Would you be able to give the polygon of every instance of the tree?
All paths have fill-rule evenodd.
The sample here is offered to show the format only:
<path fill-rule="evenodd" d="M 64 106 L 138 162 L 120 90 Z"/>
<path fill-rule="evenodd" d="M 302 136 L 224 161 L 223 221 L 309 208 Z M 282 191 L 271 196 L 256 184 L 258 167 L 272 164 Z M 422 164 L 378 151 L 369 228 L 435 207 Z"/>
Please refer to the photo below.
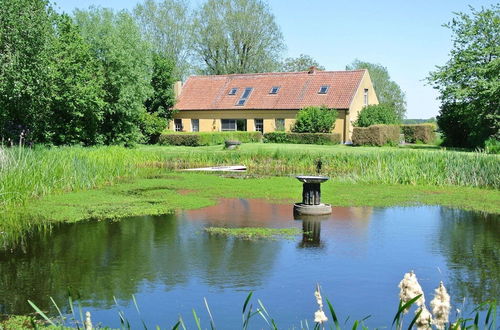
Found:
<path fill-rule="evenodd" d="M 319 107 L 313 106 L 302 108 L 297 114 L 296 120 L 292 129 L 293 132 L 302 133 L 330 133 L 335 126 L 335 122 L 337 117 L 337 110 L 328 108 L 324 106 Z"/>
<path fill-rule="evenodd" d="M 398 124 L 400 123 L 399 119 L 396 115 L 393 110 L 389 105 L 385 104 L 380 104 L 378 105 L 370 105 L 363 108 L 360 112 L 357 120 L 354 126 L 363 127 L 367 127 L 372 125 L 381 124 Z"/>
<path fill-rule="evenodd" d="M 115 12 L 109 9 L 91 7 L 88 11 L 76 10 L 75 15 L 75 21 L 80 28 L 85 40 L 90 44 L 92 52 L 102 68 L 104 75 L 104 98 L 105 102 L 103 120 L 100 131 L 104 138 L 104 144 L 132 144 L 140 140 L 142 136 L 139 129 L 139 125 L 145 111 L 144 102 L 152 94 L 151 81 L 151 69 L 152 65 L 150 45 L 142 39 L 141 33 L 132 16 L 125 11 Z"/>
<path fill-rule="evenodd" d="M 437 67 L 436 71 L 429 73 L 428 82 L 440 92 L 441 109 L 437 119 L 438 125 L 443 133 L 443 143 L 446 145 L 462 147 L 483 147 L 487 138 L 500 139 L 500 106 L 499 102 L 500 84 L 500 5 L 496 4 L 487 9 L 482 8 L 478 11 L 471 7 L 471 14 L 457 13 L 455 18 L 449 24 L 443 25 L 452 31 L 453 47 L 450 53 L 450 58 L 445 65 Z"/>
<path fill-rule="evenodd" d="M 51 138 L 47 134 L 49 103 L 49 93 L 50 46 L 53 36 L 52 17 L 54 13 L 47 0 L 0 0 L 0 140 L 18 140 L 21 133 L 27 134 L 29 139 L 41 142 L 45 142 Z"/>
<path fill-rule="evenodd" d="M 301 54 L 295 58 L 287 58 L 283 61 L 282 68 L 282 72 L 292 72 L 307 71 L 310 67 L 315 67 L 319 70 L 325 70 L 325 68 L 319 65 L 319 63 L 310 56 L 305 54 Z"/>
<path fill-rule="evenodd" d="M 68 15 L 62 14 L 55 21 L 55 37 L 52 43 L 50 81 L 50 124 L 51 142 L 58 145 L 65 144 L 77 144 L 92 145 L 102 143 L 102 137 L 99 131 L 103 118 L 104 97 L 102 88 L 104 80 L 101 69 L 96 60 L 92 55 L 89 44 L 85 43 L 77 27 Z"/>
<path fill-rule="evenodd" d="M 146 0 L 142 4 L 138 4 L 134 10 L 134 14 L 143 35 L 151 44 L 154 52 L 174 62 L 175 64 L 175 74 L 181 77 L 186 77 L 190 69 L 188 60 L 189 56 L 190 21 L 189 17 L 188 4 L 185 0 L 164 0 L 159 2 L 154 0 Z"/>
<path fill-rule="evenodd" d="M 379 64 L 375 64 L 358 60 L 356 58 L 351 64 L 346 66 L 346 70 L 368 69 L 372 82 L 380 104 L 386 105 L 393 110 L 400 121 L 404 119 L 406 111 L 406 98 L 405 94 L 397 83 L 391 80 L 387 68 Z"/>
<path fill-rule="evenodd" d="M 284 49 L 283 36 L 268 6 L 261 0 L 208 0 L 194 13 L 192 33 L 192 45 L 194 54 L 199 63 L 201 72 L 207 74 L 219 74 L 265 72 L 277 71 L 280 67 L 280 58 Z"/>

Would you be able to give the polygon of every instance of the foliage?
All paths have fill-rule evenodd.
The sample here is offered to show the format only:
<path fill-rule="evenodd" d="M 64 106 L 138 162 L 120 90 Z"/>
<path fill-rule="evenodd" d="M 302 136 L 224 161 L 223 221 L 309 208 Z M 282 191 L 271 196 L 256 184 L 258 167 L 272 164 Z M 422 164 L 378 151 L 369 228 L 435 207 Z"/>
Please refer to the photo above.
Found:
<path fill-rule="evenodd" d="M 130 15 L 125 10 L 116 13 L 109 9 L 91 7 L 87 11 L 75 10 L 75 20 L 80 29 L 85 40 L 90 44 L 94 57 L 99 61 L 104 73 L 104 83 L 105 101 L 103 121 L 101 131 L 105 144 L 132 144 L 137 142 L 141 136 L 139 129 L 140 118 L 144 110 L 144 100 L 151 95 L 151 57 L 148 43 L 143 40 L 139 29 Z"/>
<path fill-rule="evenodd" d="M 233 228 L 223 227 L 208 227 L 204 229 L 208 234 L 245 239 L 265 239 L 288 238 L 292 238 L 297 235 L 302 234 L 302 230 L 295 228 L 276 228 L 254 227 Z"/>
<path fill-rule="evenodd" d="M 500 107 L 498 95 L 500 95 L 500 39 L 500 4 L 495 4 L 488 8 L 477 10 L 471 7 L 471 13 L 457 13 L 450 23 L 443 25 L 452 31 L 453 48 L 450 53 L 450 58 L 445 65 L 437 67 L 436 71 L 429 73 L 428 81 L 440 94 L 441 105 L 440 114 L 437 119 L 441 132 L 442 130 L 445 145 L 463 147 L 482 147 L 489 137 L 500 139 Z"/>
<path fill-rule="evenodd" d="M 338 113 L 336 109 L 330 109 L 324 106 L 319 107 L 311 106 L 302 109 L 297 113 L 296 118 L 292 131 L 298 133 L 330 133 L 334 129 L 337 116 Z"/>
<path fill-rule="evenodd" d="M 279 67 L 279 60 L 284 47 L 282 34 L 268 5 L 263 0 L 208 0 L 195 11 L 193 18 L 192 39 L 192 50 L 200 65 L 201 71 L 206 74 L 220 74 L 266 72 L 276 71 Z"/>
<path fill-rule="evenodd" d="M 145 0 L 144 2 L 137 4 L 134 10 L 134 15 L 143 35 L 149 42 L 152 46 L 154 53 L 174 64 L 174 76 L 178 76 L 184 78 L 188 75 L 190 67 L 188 60 L 190 51 L 189 38 L 190 28 L 189 9 L 188 2 L 184 0 L 164 0 L 160 1 L 150 0 Z"/>
<path fill-rule="evenodd" d="M 296 133 L 276 132 L 264 133 L 264 143 L 281 143 L 304 144 L 333 145 L 341 143 L 341 135 L 338 133 Z"/>
<path fill-rule="evenodd" d="M 310 69 L 311 67 L 315 67 L 319 70 L 324 70 L 326 69 L 322 66 L 314 59 L 310 56 L 305 54 L 301 54 L 295 58 L 290 58 L 292 57 L 287 58 L 283 61 L 281 71 L 286 72 L 293 72 L 306 71 Z"/>
<path fill-rule="evenodd" d="M 432 123 L 436 123 L 436 118 L 434 117 L 432 117 L 428 119 L 404 119 L 402 120 L 402 124 L 421 124 Z"/>
<path fill-rule="evenodd" d="M 0 138 L 5 141 L 9 139 L 18 140 L 21 133 L 27 134 L 28 139 L 43 142 L 47 142 L 50 138 L 47 134 L 49 122 L 47 114 L 49 112 L 50 94 L 49 72 L 50 68 L 50 45 L 53 35 L 52 17 L 54 13 L 47 0 L 1 0 L 0 6 Z"/>
<path fill-rule="evenodd" d="M 372 125 L 383 124 L 399 124 L 399 119 L 394 113 L 392 109 L 388 106 L 383 104 L 378 105 L 370 105 L 365 107 L 361 110 L 355 123 L 356 126 L 361 127 L 368 127 Z"/>
<path fill-rule="evenodd" d="M 100 128 L 103 119 L 104 97 L 102 89 L 104 81 L 101 69 L 92 56 L 89 45 L 85 43 L 78 30 L 68 15 L 57 16 L 55 27 L 56 33 L 52 46 L 50 81 L 51 86 L 49 123 L 51 136 L 49 141 L 57 145 L 79 144 L 90 145 L 103 143 Z"/>
<path fill-rule="evenodd" d="M 405 142 L 410 143 L 417 143 L 419 142 L 427 144 L 433 143 L 436 139 L 435 131 L 436 127 L 432 124 L 413 124 L 409 125 L 401 125 L 401 131 L 404 135 Z"/>
<path fill-rule="evenodd" d="M 164 131 L 166 124 L 165 119 L 159 116 L 158 112 L 152 113 L 146 112 L 142 112 L 139 126 L 143 137 L 143 141 L 141 141 L 145 143 L 152 144 L 158 143 L 160 135 Z"/>
<path fill-rule="evenodd" d="M 191 133 L 177 132 L 165 132 L 161 135 L 159 143 L 166 145 L 204 146 L 218 145 L 223 144 L 227 140 L 237 140 L 244 143 L 255 142 L 262 142 L 262 133 L 258 132 L 235 131 L 233 132 L 196 132 Z M 182 136 L 190 136 L 184 139 Z"/>
<path fill-rule="evenodd" d="M 390 78 L 387 68 L 379 64 L 375 64 L 358 60 L 357 58 L 350 65 L 346 66 L 346 70 L 368 69 L 378 100 L 380 105 L 385 105 L 390 108 L 398 119 L 400 122 L 405 117 L 406 109 L 406 98 L 405 94 L 401 89 L 399 85 Z"/>
<path fill-rule="evenodd" d="M 491 138 L 485 141 L 485 150 L 487 153 L 494 154 L 500 154 L 500 141 L 492 138 Z"/>
<path fill-rule="evenodd" d="M 399 141 L 400 133 L 400 127 L 396 125 L 373 125 L 368 127 L 355 127 L 353 131 L 352 137 L 352 141 L 354 145 L 365 145 L 382 146 L 388 144 L 393 145 L 397 145 Z"/>

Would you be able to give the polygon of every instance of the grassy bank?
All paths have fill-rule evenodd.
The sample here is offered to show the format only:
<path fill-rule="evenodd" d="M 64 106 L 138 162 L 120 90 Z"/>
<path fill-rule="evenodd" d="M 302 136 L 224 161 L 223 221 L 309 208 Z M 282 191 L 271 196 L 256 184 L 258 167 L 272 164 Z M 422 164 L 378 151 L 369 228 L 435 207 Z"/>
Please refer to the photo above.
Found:
<path fill-rule="evenodd" d="M 132 215 L 165 213 L 180 208 L 194 208 L 214 204 L 217 197 L 244 197 L 296 199 L 300 196 L 300 184 L 288 176 L 315 172 L 318 158 L 322 163 L 322 173 L 333 177 L 324 187 L 324 201 L 343 206 L 374 206 L 405 205 L 418 203 L 435 204 L 499 213 L 500 156 L 483 154 L 437 150 L 413 150 L 394 148 L 357 148 L 345 146 L 324 146 L 268 144 L 244 144 L 239 150 L 228 151 L 219 146 L 205 147 L 142 147 L 131 149 L 120 147 L 81 148 L 81 147 L 21 149 L 14 148 L 5 150 L 0 167 L 0 210 L 3 215 L 0 224 L 0 232 L 17 232 L 54 221 L 74 221 L 89 218 L 118 217 Z M 250 176 L 282 176 L 262 179 L 233 179 L 207 175 L 181 173 L 164 175 L 172 170 L 191 167 L 242 163 L 248 167 Z M 183 189 L 195 191 L 188 194 L 178 194 Z M 23 209 L 23 215 L 13 209 Z"/>

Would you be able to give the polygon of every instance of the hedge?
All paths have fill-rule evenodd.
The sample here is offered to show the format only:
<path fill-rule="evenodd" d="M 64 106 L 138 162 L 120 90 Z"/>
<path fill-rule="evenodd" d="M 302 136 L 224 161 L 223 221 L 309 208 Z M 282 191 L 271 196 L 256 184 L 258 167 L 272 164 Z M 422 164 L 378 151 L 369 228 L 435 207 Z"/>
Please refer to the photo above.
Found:
<path fill-rule="evenodd" d="M 421 142 L 426 144 L 433 143 L 436 138 L 435 131 L 436 127 L 432 124 L 409 124 L 405 125 L 401 125 L 401 130 L 404 135 L 405 142 L 410 143 L 414 143 Z"/>
<path fill-rule="evenodd" d="M 172 145 L 195 146 L 203 146 L 223 144 L 227 140 L 237 140 L 244 143 L 253 142 L 262 142 L 262 132 L 256 132 L 231 131 L 233 132 L 166 132 L 162 133 L 159 139 L 159 144 L 164 145 Z"/>
<path fill-rule="evenodd" d="M 276 132 L 269 133 L 264 133 L 264 143 L 279 143 L 302 144 L 313 144 L 328 145 L 339 144 L 341 141 L 341 135 L 338 133 L 298 133 Z"/>
<path fill-rule="evenodd" d="M 399 143 L 400 133 L 400 127 L 396 125 L 374 125 L 367 127 L 355 127 L 353 131 L 352 138 L 353 145 L 367 145 L 382 146 L 388 144 L 392 144 L 396 145 Z"/>

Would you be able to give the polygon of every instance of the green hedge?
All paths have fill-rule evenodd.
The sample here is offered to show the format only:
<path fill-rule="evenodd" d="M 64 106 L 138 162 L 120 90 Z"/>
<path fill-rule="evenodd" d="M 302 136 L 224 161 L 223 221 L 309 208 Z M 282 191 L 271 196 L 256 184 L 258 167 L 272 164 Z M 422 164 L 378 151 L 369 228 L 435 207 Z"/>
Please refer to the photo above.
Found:
<path fill-rule="evenodd" d="M 328 145 L 339 144 L 341 141 L 341 135 L 338 133 L 297 133 L 276 132 L 264 133 L 264 143 L 280 143 L 303 144 L 311 144 Z"/>
<path fill-rule="evenodd" d="M 391 144 L 396 145 L 399 143 L 400 131 L 400 127 L 396 125 L 374 125 L 367 127 L 355 127 L 353 131 L 352 138 L 353 145 L 367 145 L 382 146 L 387 144 Z"/>
<path fill-rule="evenodd" d="M 237 140 L 243 143 L 256 142 L 262 142 L 262 132 L 251 132 L 235 131 L 233 132 L 189 132 L 191 133 L 183 132 L 166 132 L 162 133 L 159 139 L 159 144 L 164 145 L 172 145 L 195 146 L 203 146 L 223 144 L 227 140 Z"/>
<path fill-rule="evenodd" d="M 436 126 L 433 124 L 408 124 L 406 125 L 401 125 L 401 130 L 404 135 L 405 142 L 410 143 L 414 143 L 421 142 L 427 144 L 433 143 L 436 139 L 436 133 L 435 135 Z"/>

